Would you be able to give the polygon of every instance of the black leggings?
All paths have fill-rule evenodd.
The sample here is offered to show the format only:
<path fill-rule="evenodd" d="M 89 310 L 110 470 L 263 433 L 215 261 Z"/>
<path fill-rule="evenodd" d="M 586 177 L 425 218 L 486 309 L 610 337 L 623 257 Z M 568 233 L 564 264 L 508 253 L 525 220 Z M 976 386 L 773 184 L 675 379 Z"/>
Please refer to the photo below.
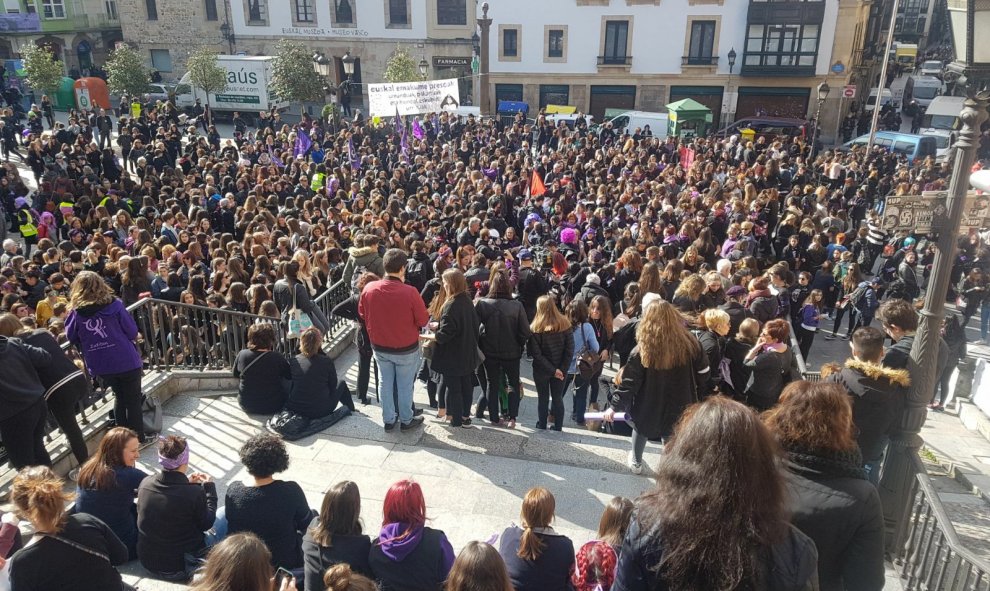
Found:
<path fill-rule="evenodd" d="M 10 465 L 17 470 L 27 466 L 42 465 L 51 466 L 52 462 L 45 446 L 44 439 L 47 432 L 46 422 L 47 418 L 47 407 L 43 398 L 39 397 L 37 401 L 26 409 L 0 422 L 0 436 L 5 447 Z"/>
<path fill-rule="evenodd" d="M 367 403 L 367 396 L 370 379 L 370 372 L 372 357 L 370 350 L 366 355 L 364 352 L 359 352 L 359 366 L 357 382 L 357 391 L 359 399 L 364 403 Z"/>
<path fill-rule="evenodd" d="M 840 326 L 843 317 L 848 310 L 849 315 L 847 323 L 847 335 L 851 336 L 856 324 L 858 312 L 850 302 L 844 307 L 837 307 L 835 318 L 832 330 L 832 337 L 836 336 Z"/>
<path fill-rule="evenodd" d="M 463 418 L 469 418 L 471 413 L 471 405 L 473 398 L 473 374 L 462 375 L 456 375 L 443 374 L 443 382 L 447 389 L 447 413 L 451 418 L 451 422 L 452 426 L 461 426 Z"/>
<path fill-rule="evenodd" d="M 563 396 L 564 390 L 564 381 L 551 376 L 545 379 L 536 379 L 534 375 L 538 397 L 538 420 L 537 427 L 543 429 L 547 428 L 548 415 L 552 413 L 554 417 L 553 430 L 562 431 L 564 408 Z"/>
<path fill-rule="evenodd" d="M 144 429 L 142 413 L 142 396 L 141 385 L 142 369 L 138 368 L 127 372 L 100 376 L 105 386 L 113 390 L 115 397 L 115 405 L 114 410 L 116 425 L 130 428 L 137 434 L 140 440 L 144 442 Z"/>
<path fill-rule="evenodd" d="M 47 400 L 48 408 L 65 435 L 72 453 L 81 466 L 88 458 L 88 449 L 80 427 L 76 420 L 76 403 L 89 393 L 89 383 L 84 374 L 79 375 L 61 386 L 52 393 Z"/>
<path fill-rule="evenodd" d="M 509 360 L 486 358 L 484 365 L 488 380 L 487 399 L 490 420 L 494 423 L 499 421 L 501 415 L 500 408 L 499 391 L 502 372 L 506 377 L 506 388 L 508 400 L 508 417 L 513 420 L 517 419 L 519 405 L 520 359 Z"/>

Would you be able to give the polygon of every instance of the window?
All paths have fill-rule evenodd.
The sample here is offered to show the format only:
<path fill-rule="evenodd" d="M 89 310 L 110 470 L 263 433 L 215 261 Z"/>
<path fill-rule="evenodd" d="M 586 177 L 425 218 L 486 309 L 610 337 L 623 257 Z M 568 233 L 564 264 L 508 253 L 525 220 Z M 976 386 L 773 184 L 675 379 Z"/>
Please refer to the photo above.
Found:
<path fill-rule="evenodd" d="M 354 15 L 352 3 L 352 0 L 334 0 L 334 24 L 339 26 L 345 24 L 354 24 Z"/>
<path fill-rule="evenodd" d="M 247 10 L 248 24 L 263 24 L 267 23 L 267 0 L 247 0 Z"/>
<path fill-rule="evenodd" d="M 165 49 L 152 49 L 150 51 L 152 66 L 154 69 L 164 73 L 172 72 L 172 61 L 169 50 Z"/>
<path fill-rule="evenodd" d="M 467 14 L 466 0 L 437 0 L 437 25 L 466 25 L 466 12 Z"/>
<path fill-rule="evenodd" d="M 518 29 L 503 29 L 503 50 L 502 55 L 506 57 L 518 57 Z"/>
<path fill-rule="evenodd" d="M 43 15 L 45 19 L 64 19 L 66 16 L 65 11 L 64 0 L 43 0 Z"/>
<path fill-rule="evenodd" d="M 564 51 L 564 31 L 561 29 L 551 29 L 548 33 L 548 44 L 547 55 L 551 58 L 559 58 L 563 57 Z"/>
<path fill-rule="evenodd" d="M 314 0 L 295 0 L 295 21 L 299 23 L 315 23 L 315 13 Z"/>
<path fill-rule="evenodd" d="M 109 20 L 118 20 L 119 18 L 117 9 L 116 0 L 105 0 L 105 8 L 106 14 Z"/>
<path fill-rule="evenodd" d="M 157 0 L 145 0 L 147 15 L 148 20 L 158 20 Z"/>
<path fill-rule="evenodd" d="M 920 34 L 924 34 L 926 27 L 927 16 L 919 16 L 917 24 L 917 32 Z"/>
<path fill-rule="evenodd" d="M 603 63 L 608 64 L 625 64 L 627 60 L 627 46 L 629 21 L 606 21 L 604 57 Z"/>
<path fill-rule="evenodd" d="M 406 26 L 410 24 L 409 19 L 409 13 L 407 0 L 388 0 L 389 16 L 388 22 L 390 26 Z"/>
<path fill-rule="evenodd" d="M 217 21 L 218 19 L 217 7 L 216 0 L 205 0 L 206 17 L 207 21 Z"/>
<path fill-rule="evenodd" d="M 805 24 L 777 25 L 768 24 L 764 25 L 750 25 L 747 30 L 746 51 L 744 66 L 785 67 L 814 67 L 817 53 L 820 27 L 816 24 Z"/>
<path fill-rule="evenodd" d="M 716 26 L 716 21 L 703 20 L 705 21 L 693 21 L 691 24 L 691 32 L 688 57 L 688 64 L 700 64 L 707 65 L 712 63 L 713 51 Z"/>

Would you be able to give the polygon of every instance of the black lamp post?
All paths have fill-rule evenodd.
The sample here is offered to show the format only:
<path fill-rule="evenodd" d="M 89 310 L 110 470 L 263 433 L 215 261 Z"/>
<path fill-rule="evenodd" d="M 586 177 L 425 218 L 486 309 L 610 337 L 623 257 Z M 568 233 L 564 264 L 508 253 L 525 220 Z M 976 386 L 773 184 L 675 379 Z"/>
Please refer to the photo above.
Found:
<path fill-rule="evenodd" d="M 222 37 L 228 44 L 228 50 L 231 55 L 235 53 L 234 47 L 235 41 L 235 34 L 233 28 L 228 22 L 225 22 L 220 25 L 219 29 Z"/>
<path fill-rule="evenodd" d="M 817 151 L 816 143 L 818 138 L 818 133 L 820 126 L 820 121 L 821 111 L 830 91 L 828 84 L 824 81 L 817 86 L 817 106 L 815 120 L 815 124 L 812 135 L 811 147 L 813 152 Z"/>
<path fill-rule="evenodd" d="M 346 81 L 350 82 L 351 78 L 354 73 L 356 59 L 347 51 L 341 59 L 345 75 Z"/>
<path fill-rule="evenodd" d="M 727 61 L 729 68 L 729 76 L 726 84 L 725 95 L 723 103 L 723 114 L 722 119 L 718 124 L 723 127 L 729 124 L 729 117 L 732 99 L 731 84 L 733 69 L 737 58 L 737 54 L 733 46 L 727 54 Z"/>
<path fill-rule="evenodd" d="M 424 81 L 426 80 L 429 67 L 429 63 L 424 58 L 420 60 L 418 66 L 420 75 Z"/>

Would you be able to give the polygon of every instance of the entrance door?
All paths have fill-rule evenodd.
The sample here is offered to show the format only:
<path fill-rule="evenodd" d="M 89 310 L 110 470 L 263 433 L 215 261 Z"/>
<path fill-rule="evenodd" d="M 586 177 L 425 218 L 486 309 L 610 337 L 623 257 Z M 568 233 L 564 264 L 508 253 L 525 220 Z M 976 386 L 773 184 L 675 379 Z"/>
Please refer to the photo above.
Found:
<path fill-rule="evenodd" d="M 589 112 L 594 118 L 594 120 L 599 122 L 603 120 L 606 109 L 612 108 L 628 110 L 634 109 L 636 88 L 635 86 L 592 86 Z"/>

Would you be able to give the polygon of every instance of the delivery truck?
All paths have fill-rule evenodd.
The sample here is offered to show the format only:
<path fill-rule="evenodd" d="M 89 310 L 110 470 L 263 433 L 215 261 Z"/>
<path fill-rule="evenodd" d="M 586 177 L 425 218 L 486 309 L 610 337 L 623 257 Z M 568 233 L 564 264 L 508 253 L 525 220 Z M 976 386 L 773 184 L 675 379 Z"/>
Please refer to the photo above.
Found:
<path fill-rule="evenodd" d="M 273 106 L 280 110 L 285 109 L 288 103 L 279 99 L 271 89 L 272 72 L 274 57 L 268 56 L 254 56 L 220 55 L 217 62 L 227 73 L 228 87 L 219 93 L 209 93 L 209 98 L 204 90 L 196 87 L 191 83 L 188 72 L 182 76 L 175 90 L 176 106 L 181 109 L 192 107 L 198 98 L 203 106 L 209 105 L 215 115 L 228 115 L 236 110 L 245 118 L 255 118 L 262 111 L 269 111 Z"/>

